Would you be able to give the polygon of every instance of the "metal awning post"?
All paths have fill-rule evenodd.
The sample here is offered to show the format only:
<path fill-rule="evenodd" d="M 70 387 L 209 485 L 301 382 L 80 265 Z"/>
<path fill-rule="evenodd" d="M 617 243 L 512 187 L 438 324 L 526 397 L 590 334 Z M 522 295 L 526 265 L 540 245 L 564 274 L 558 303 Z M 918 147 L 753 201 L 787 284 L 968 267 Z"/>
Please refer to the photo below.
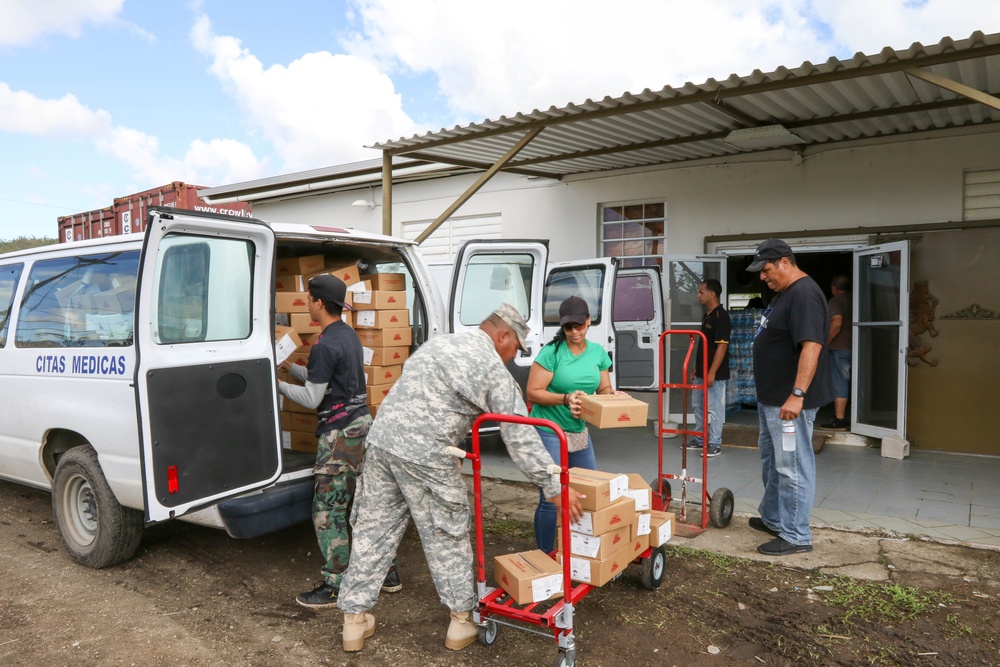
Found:
<path fill-rule="evenodd" d="M 392 236 L 392 156 L 388 150 L 384 150 L 382 157 L 382 233 L 387 236 Z"/>

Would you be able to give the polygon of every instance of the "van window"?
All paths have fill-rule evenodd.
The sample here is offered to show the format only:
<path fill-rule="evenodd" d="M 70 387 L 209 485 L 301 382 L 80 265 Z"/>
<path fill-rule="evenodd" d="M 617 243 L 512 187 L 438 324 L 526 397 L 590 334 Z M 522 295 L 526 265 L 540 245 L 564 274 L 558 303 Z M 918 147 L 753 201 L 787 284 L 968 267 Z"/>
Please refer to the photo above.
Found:
<path fill-rule="evenodd" d="M 19 278 L 23 269 L 23 264 L 17 264 L 0 267 L 0 347 L 6 346 L 8 325 L 12 309 L 14 293 L 15 293 Z"/>
<path fill-rule="evenodd" d="M 616 280 L 614 302 L 614 322 L 652 321 L 657 316 L 654 301 L 654 292 L 651 276 L 644 274 L 636 275 L 618 276 Z"/>
<path fill-rule="evenodd" d="M 592 324 L 600 324 L 603 316 L 603 305 L 602 301 L 605 272 L 603 266 L 585 268 L 574 267 L 565 269 L 554 269 L 550 272 L 545 289 L 543 313 L 543 321 L 546 326 L 559 326 L 559 307 L 564 300 L 571 296 L 578 296 L 587 302 L 590 313 Z"/>
<path fill-rule="evenodd" d="M 35 262 L 31 267 L 19 312 L 14 343 L 19 347 L 46 347 L 119 346 L 132 344 L 136 279 L 139 259 L 138 250 L 76 257 L 66 257 Z"/>
<path fill-rule="evenodd" d="M 246 339 L 252 331 L 252 306 L 254 245 L 250 241 L 228 238 L 210 238 L 172 233 L 163 239 L 156 274 L 155 300 L 152 306 L 153 319 L 152 328 L 154 340 L 160 344 L 171 344 Z"/>
<path fill-rule="evenodd" d="M 476 254 L 469 261 L 466 269 L 465 284 L 461 303 L 460 318 L 463 325 L 477 325 L 487 318 L 497 307 L 504 303 L 509 303 L 521 314 L 531 314 L 530 301 L 533 261 L 530 254 Z"/>

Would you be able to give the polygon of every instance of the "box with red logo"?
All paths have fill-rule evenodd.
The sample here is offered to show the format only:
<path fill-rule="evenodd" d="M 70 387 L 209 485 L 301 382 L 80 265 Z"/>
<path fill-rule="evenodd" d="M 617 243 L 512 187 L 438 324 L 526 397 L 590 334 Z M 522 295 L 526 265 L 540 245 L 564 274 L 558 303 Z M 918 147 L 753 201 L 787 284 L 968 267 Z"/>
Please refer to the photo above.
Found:
<path fill-rule="evenodd" d="M 649 546 L 655 547 L 661 546 L 671 539 L 672 535 L 672 527 L 676 516 L 672 512 L 654 511 L 650 513 L 650 525 Z"/>
<path fill-rule="evenodd" d="M 633 559 L 631 544 L 627 543 L 622 548 L 608 557 L 600 560 L 577 556 L 570 556 L 571 579 L 578 582 L 586 583 L 596 586 L 602 586 L 616 576 L 624 571 Z M 557 561 L 562 565 L 563 553 L 557 554 Z"/>
<path fill-rule="evenodd" d="M 563 591 L 563 576 L 561 567 L 557 562 L 540 550 L 501 555 L 494 558 L 494 580 L 518 604 L 526 604 L 537 603 L 560 595 Z"/>
<path fill-rule="evenodd" d="M 583 510 L 595 511 L 607 507 L 624 495 L 628 485 L 628 478 L 624 475 L 575 467 L 569 469 L 569 484 L 576 492 L 584 497 L 579 499 Z"/>
<path fill-rule="evenodd" d="M 324 270 L 325 260 L 323 255 L 311 255 L 292 258 L 279 258 L 276 263 L 276 275 L 308 275 Z"/>
<path fill-rule="evenodd" d="M 586 395 L 581 398 L 581 418 L 588 423 L 598 428 L 614 428 L 646 426 L 646 422 L 649 406 L 644 402 L 626 395 L 612 394 L 608 395 Z"/>
<path fill-rule="evenodd" d="M 356 263 L 346 264 L 334 262 L 328 262 L 326 267 L 320 273 L 336 276 L 348 286 L 358 283 L 360 279 L 359 271 Z"/>
<path fill-rule="evenodd" d="M 406 276 L 402 273 L 379 273 L 375 274 L 365 274 L 360 278 L 369 281 L 373 290 L 398 291 L 405 291 L 406 287 Z"/>
<path fill-rule="evenodd" d="M 572 531 L 588 535 L 600 535 L 624 526 L 628 526 L 636 521 L 636 514 L 634 500 L 628 497 L 622 497 L 607 507 L 600 510 L 583 512 L 580 520 L 569 525 Z"/>
<path fill-rule="evenodd" d="M 381 347 L 408 346 L 412 345 L 412 329 L 409 327 L 397 327 L 399 328 L 379 329 L 370 329 L 358 328 L 357 333 L 362 345 L 370 347 Z"/>
<path fill-rule="evenodd" d="M 308 276 L 287 274 L 285 275 L 277 275 L 275 281 L 275 292 L 308 292 Z"/>
<path fill-rule="evenodd" d="M 389 383 L 387 384 L 383 384 L 371 385 L 366 388 L 367 397 L 366 402 L 369 406 L 376 405 L 380 405 L 388 394 L 394 383 Z"/>
<path fill-rule="evenodd" d="M 407 308 L 406 291 L 385 291 L 376 290 L 372 291 L 357 291 L 353 292 L 353 308 L 358 311 L 371 310 L 403 310 Z"/>
<path fill-rule="evenodd" d="M 649 547 L 649 534 L 634 536 L 630 537 L 629 546 L 630 553 L 632 560 L 636 558 Z"/>
<path fill-rule="evenodd" d="M 276 363 L 280 364 L 291 354 L 304 344 L 295 330 L 290 327 L 275 325 L 275 347 Z"/>
<path fill-rule="evenodd" d="M 308 292 L 275 292 L 275 312 L 282 313 L 308 313 Z"/>
<path fill-rule="evenodd" d="M 625 495 L 631 497 L 635 502 L 635 510 L 638 512 L 644 512 L 652 509 L 652 491 L 650 486 L 645 480 L 642 475 L 635 473 L 628 473 L 628 488 L 625 492 Z"/>
<path fill-rule="evenodd" d="M 313 435 L 317 427 L 317 418 L 315 411 L 311 414 L 303 412 L 283 411 L 279 413 L 281 421 L 281 431 L 292 431 L 307 432 Z"/>
<path fill-rule="evenodd" d="M 630 540 L 630 528 L 628 524 L 600 535 L 589 535 L 570 531 L 570 551 L 572 555 L 582 556 L 593 559 L 603 559 L 622 549 Z M 558 551 L 565 552 L 562 537 L 562 530 L 557 531 Z"/>
<path fill-rule="evenodd" d="M 389 366 L 364 366 L 364 371 L 366 378 L 366 384 L 370 386 L 381 384 L 391 384 L 398 380 L 401 374 L 402 369 L 402 365 L 393 365 Z"/>
<path fill-rule="evenodd" d="M 401 365 L 409 356 L 409 347 L 371 347 L 363 346 L 363 360 L 365 366 L 384 366 Z"/>
<path fill-rule="evenodd" d="M 353 313 L 354 319 L 354 326 L 359 329 L 364 328 L 388 329 L 393 328 L 405 328 L 409 327 L 409 317 L 408 310 L 360 310 Z"/>

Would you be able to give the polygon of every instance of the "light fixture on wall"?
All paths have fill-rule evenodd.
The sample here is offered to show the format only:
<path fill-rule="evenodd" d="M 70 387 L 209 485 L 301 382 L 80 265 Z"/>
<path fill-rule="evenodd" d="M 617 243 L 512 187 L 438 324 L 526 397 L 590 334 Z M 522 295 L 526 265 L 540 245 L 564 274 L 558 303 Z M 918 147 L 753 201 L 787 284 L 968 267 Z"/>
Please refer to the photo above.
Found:
<path fill-rule="evenodd" d="M 374 188 L 370 186 L 369 199 L 358 199 L 352 202 L 352 207 L 365 207 L 369 209 L 374 209 L 376 205 L 374 198 Z"/>
<path fill-rule="evenodd" d="M 756 127 L 742 128 L 730 131 L 723 141 L 744 150 L 750 150 L 783 147 L 806 143 L 803 139 L 779 124 Z"/>

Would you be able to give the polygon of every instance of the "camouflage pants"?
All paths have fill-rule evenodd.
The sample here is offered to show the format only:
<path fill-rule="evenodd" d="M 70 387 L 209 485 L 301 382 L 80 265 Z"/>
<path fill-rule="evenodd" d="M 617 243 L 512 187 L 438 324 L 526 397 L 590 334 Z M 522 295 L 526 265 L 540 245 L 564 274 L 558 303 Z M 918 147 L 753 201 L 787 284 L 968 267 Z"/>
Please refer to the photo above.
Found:
<path fill-rule="evenodd" d="M 429 569 L 441 602 L 452 611 L 460 612 L 472 610 L 476 603 L 469 531 L 470 514 L 466 487 L 458 468 L 442 469 L 425 467 L 399 458 L 373 446 L 368 452 L 352 514 L 353 538 L 350 567 L 343 578 L 337 605 L 346 613 L 361 613 L 375 606 L 383 579 L 411 518 L 418 531 Z"/>
<path fill-rule="evenodd" d="M 314 494 L 312 507 L 313 523 L 320 551 L 326 561 L 321 570 L 325 582 L 338 589 L 343 572 L 347 569 L 350 557 L 351 531 L 349 520 L 351 508 L 355 495 L 356 483 L 364 457 L 364 443 L 372 418 L 366 415 L 353 421 L 343 429 L 336 429 L 321 436 L 318 443 Z"/>

